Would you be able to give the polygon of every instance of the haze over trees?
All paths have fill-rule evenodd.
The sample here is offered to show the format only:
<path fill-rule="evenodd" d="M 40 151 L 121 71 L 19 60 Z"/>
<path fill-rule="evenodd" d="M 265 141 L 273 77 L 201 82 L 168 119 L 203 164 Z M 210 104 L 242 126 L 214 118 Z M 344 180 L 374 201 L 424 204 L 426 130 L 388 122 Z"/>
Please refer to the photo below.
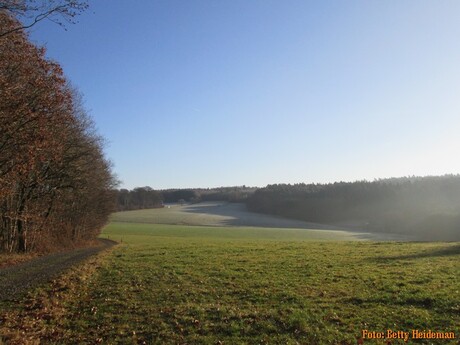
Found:
<path fill-rule="evenodd" d="M 310 222 L 337 225 L 358 230 L 385 233 L 406 234 L 417 240 L 460 240 L 460 175 L 443 175 L 445 176 L 409 177 L 382 179 L 373 181 L 339 182 L 324 184 L 275 184 L 260 188 L 242 186 L 201 189 L 184 189 L 154 190 L 149 187 L 136 188 L 131 191 L 124 189 L 118 190 L 118 210 L 128 210 L 163 207 L 163 203 L 218 201 L 245 203 L 249 211 L 273 215 Z"/>
<path fill-rule="evenodd" d="M 32 45 L 23 29 L 24 25 L 15 18 L 15 11 L 6 6 L 40 4 L 33 1 L 0 1 L 0 8 L 0 67 L 0 252 L 23 252 L 35 250 L 50 250 L 54 247 L 64 247 L 95 238 L 106 221 L 114 206 L 114 189 L 116 182 L 111 172 L 110 164 L 104 157 L 102 146 L 103 141 L 95 131 L 92 122 L 83 109 L 78 93 L 65 78 L 59 64 L 46 58 L 44 49 Z M 64 1 L 68 4 L 78 2 Z"/>
<path fill-rule="evenodd" d="M 374 181 L 340 182 L 328 184 L 275 184 L 259 189 L 247 199 L 248 210 L 307 221 L 325 223 L 340 223 L 355 226 L 360 229 L 379 232 L 403 233 L 413 235 L 416 239 L 431 240 L 460 240 L 460 175 L 448 175 L 435 177 L 414 177 L 386 179 Z"/>

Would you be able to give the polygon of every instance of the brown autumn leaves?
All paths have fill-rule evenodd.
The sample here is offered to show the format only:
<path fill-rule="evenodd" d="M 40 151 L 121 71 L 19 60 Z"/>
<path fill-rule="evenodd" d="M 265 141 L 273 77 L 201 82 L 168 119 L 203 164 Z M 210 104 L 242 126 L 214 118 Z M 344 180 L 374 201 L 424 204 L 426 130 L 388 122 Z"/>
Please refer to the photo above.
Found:
<path fill-rule="evenodd" d="M 96 134 L 92 123 L 82 107 L 80 97 L 64 77 L 61 67 L 55 62 L 46 59 L 44 50 L 31 44 L 23 30 L 17 30 L 0 38 L 0 252 L 47 251 L 82 243 L 95 238 L 112 210 L 116 182 L 111 172 L 110 165 L 103 155 L 101 138 Z M 21 24 L 7 11 L 0 9 L 0 27 L 3 33 Z"/>

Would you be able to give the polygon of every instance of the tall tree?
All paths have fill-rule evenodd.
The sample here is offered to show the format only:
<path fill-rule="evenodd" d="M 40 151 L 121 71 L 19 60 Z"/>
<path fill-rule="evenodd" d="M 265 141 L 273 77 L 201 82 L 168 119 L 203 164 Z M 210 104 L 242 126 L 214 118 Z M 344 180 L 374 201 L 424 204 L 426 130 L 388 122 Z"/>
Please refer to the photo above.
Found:
<path fill-rule="evenodd" d="M 93 238 L 101 228 L 113 207 L 113 192 L 116 182 L 111 172 L 110 165 L 104 158 L 102 147 L 103 141 L 96 133 L 91 121 L 81 105 L 80 98 L 63 76 L 60 66 L 55 62 L 46 59 L 44 49 L 36 47 L 28 41 L 27 35 L 21 30 L 16 30 L 0 41 L 0 251 L 28 251 L 46 245 L 50 247 L 55 243 L 65 245 Z M 0 28 L 16 28 L 19 22 L 6 11 L 0 11 Z"/>

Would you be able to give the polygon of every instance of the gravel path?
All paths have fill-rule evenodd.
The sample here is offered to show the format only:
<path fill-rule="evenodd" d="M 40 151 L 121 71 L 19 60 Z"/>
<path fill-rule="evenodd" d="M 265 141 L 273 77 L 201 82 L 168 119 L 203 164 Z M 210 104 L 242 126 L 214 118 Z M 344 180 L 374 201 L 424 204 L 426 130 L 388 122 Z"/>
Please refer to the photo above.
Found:
<path fill-rule="evenodd" d="M 116 242 L 106 239 L 99 239 L 101 244 L 97 246 L 75 250 L 69 252 L 57 253 L 37 258 L 20 264 L 5 268 L 0 269 L 0 302 L 5 301 L 11 301 L 16 300 L 24 295 L 28 289 L 32 288 L 44 283 L 48 282 L 72 266 L 97 253 L 116 244 Z"/>

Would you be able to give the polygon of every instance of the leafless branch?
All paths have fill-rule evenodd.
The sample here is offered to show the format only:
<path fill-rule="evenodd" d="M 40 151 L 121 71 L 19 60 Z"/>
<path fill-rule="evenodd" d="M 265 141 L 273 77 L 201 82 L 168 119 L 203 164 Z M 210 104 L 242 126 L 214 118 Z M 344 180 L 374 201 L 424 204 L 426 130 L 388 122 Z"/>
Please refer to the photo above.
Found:
<path fill-rule="evenodd" d="M 3 31 L 0 29 L 0 38 L 4 37 L 12 33 L 22 30 L 28 29 L 45 19 L 50 20 L 59 25 L 64 26 L 63 21 L 70 23 L 74 23 L 73 18 L 75 17 L 88 8 L 88 4 L 86 0 L 59 0 L 55 1 L 51 0 L 42 0 L 38 2 L 31 0 L 0 0 L 0 11 L 5 11 L 9 13 L 20 20 L 20 24 L 16 27 Z"/>

